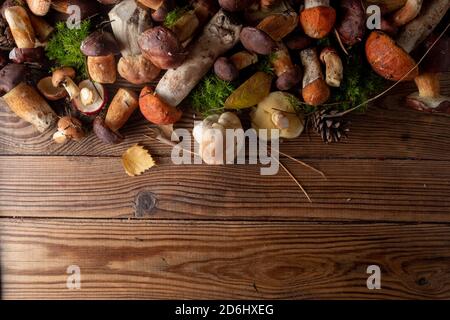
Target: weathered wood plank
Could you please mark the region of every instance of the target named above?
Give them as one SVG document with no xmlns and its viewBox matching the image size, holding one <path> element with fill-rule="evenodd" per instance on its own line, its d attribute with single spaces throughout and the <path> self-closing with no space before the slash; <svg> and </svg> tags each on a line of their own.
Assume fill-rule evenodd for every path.
<svg viewBox="0 0 450 320">
<path fill-rule="evenodd" d="M 341 299 L 356 298 L 360 299 L 391 298 L 450 299 L 450 225 L 376 224 L 260 223 L 240 222 L 168 222 L 73 220 L 20 220 L 0 219 L 1 259 L 3 298 L 98 299 L 119 298 L 236 299 Z M 72 264 L 81 268 L 81 290 L 67 290 L 66 285 L 67 277 L 66 270 Z M 381 269 L 381 290 L 368 290 L 366 285 L 368 265 L 378 265 Z"/>
<path fill-rule="evenodd" d="M 96 218 L 131 217 L 135 215 L 134 203 L 142 191 L 150 191 L 141 198 L 147 205 L 147 215 L 142 210 L 137 213 L 149 218 L 252 219 L 287 219 L 296 220 L 315 219 L 336 220 L 421 221 L 450 222 L 450 161 L 356 160 L 316 160 L 311 163 L 322 170 L 329 176 L 327 180 L 295 163 L 284 161 L 304 185 L 314 202 L 310 205 L 291 179 L 281 170 L 277 176 L 260 176 L 260 167 L 251 165 L 225 166 L 213 166 L 199 165 L 177 166 L 158 159 L 159 166 L 139 177 L 131 178 L 126 175 L 118 158 L 74 157 L 38 157 L 2 156 L 0 160 L 0 216 L 73 217 Z"/>
<path fill-rule="evenodd" d="M 344 143 L 332 145 L 324 145 L 316 135 L 309 137 L 306 133 L 298 139 L 284 143 L 281 149 L 293 156 L 307 158 L 317 158 L 321 157 L 334 158 L 390 158 L 394 159 L 407 158 L 438 160 L 450 160 L 450 153 L 441 151 L 450 149 L 450 117 L 439 117 L 412 111 L 403 106 L 402 99 L 409 93 L 415 90 L 413 84 L 404 84 L 387 97 L 377 101 L 368 113 L 351 115 L 352 127 L 351 138 Z M 57 155 L 120 156 L 127 147 L 133 144 L 145 142 L 152 150 L 154 154 L 162 156 L 170 154 L 170 148 L 150 141 L 143 136 L 148 133 L 149 124 L 137 113 L 122 132 L 128 137 L 125 142 L 117 146 L 108 146 L 103 144 L 93 135 L 79 143 L 69 143 L 65 145 L 58 145 L 51 142 L 51 132 L 41 135 L 37 134 L 33 128 L 10 113 L 6 106 L 0 104 L 0 154 Z M 193 120 L 192 113 L 187 112 L 179 126 L 185 128 L 192 128 Z M 450 94 L 450 75 L 444 78 L 442 85 L 444 93 Z"/>
</svg>

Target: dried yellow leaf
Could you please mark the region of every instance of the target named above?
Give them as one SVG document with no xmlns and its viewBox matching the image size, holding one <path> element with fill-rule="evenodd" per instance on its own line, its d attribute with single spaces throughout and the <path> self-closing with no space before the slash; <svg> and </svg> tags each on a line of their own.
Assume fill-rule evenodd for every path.
<svg viewBox="0 0 450 320">
<path fill-rule="evenodd" d="M 140 175 L 149 169 L 156 165 L 152 157 L 147 150 L 140 146 L 136 144 L 127 150 L 122 156 L 122 163 L 124 168 L 126 172 L 129 176 L 136 176 Z"/>
</svg>

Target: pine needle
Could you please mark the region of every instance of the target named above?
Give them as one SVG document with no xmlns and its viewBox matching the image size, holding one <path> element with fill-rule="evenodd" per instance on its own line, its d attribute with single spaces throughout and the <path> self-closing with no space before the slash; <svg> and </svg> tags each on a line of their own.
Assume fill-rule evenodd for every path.
<svg viewBox="0 0 450 320">
<path fill-rule="evenodd" d="M 301 184 L 290 171 L 287 167 L 283 165 L 280 161 L 273 157 L 272 157 L 283 169 L 298 186 L 302 192 L 306 197 L 310 203 L 313 203 L 310 197 L 304 188 Z"/>
<path fill-rule="evenodd" d="M 304 162 L 289 155 L 278 150 L 273 150 L 275 149 L 270 148 L 271 151 L 274 151 L 281 155 L 282 155 L 295 162 L 317 173 L 323 177 L 325 179 L 327 179 L 326 175 L 323 172 Z"/>
</svg>

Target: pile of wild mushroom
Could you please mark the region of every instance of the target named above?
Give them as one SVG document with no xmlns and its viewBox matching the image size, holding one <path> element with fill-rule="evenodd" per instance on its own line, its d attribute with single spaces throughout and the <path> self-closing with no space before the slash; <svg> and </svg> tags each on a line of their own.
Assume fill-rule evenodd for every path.
<svg viewBox="0 0 450 320">
<path fill-rule="evenodd" d="M 390 81 L 415 81 L 419 90 L 406 98 L 407 105 L 421 111 L 450 113 L 450 99 L 440 94 L 439 73 L 449 69 L 448 35 L 436 40 L 443 27 L 439 25 L 450 6 L 449 0 L 378 0 L 343 0 L 339 1 L 317 0 L 194 0 L 188 1 L 155 0 L 5 0 L 1 7 L 1 20 L 16 44 L 13 48 L 0 47 L 0 90 L 6 103 L 15 114 L 32 124 L 41 132 L 52 128 L 55 142 L 81 141 L 91 129 L 105 143 L 119 143 L 126 138 L 119 132 L 137 108 L 154 125 L 172 125 L 182 118 L 182 104 L 208 75 L 234 88 L 231 93 L 218 92 L 220 107 L 195 130 L 195 139 L 208 144 L 208 137 L 201 137 L 202 128 L 218 124 L 224 127 L 243 128 L 239 117 L 247 112 L 255 129 L 279 129 L 280 137 L 290 140 L 297 137 L 304 131 L 306 110 L 335 109 L 337 90 L 356 90 L 367 85 L 363 82 L 354 84 L 346 78 L 351 55 L 356 55 L 379 76 Z M 56 48 L 61 57 L 59 61 L 49 54 L 48 45 L 58 31 L 56 21 L 74 24 L 73 5 L 80 7 L 81 18 L 95 21 L 80 44 L 69 52 L 66 47 Z M 380 5 L 382 15 L 378 30 L 368 30 L 366 22 L 366 5 Z M 65 54 L 70 58 L 80 56 L 79 63 L 62 63 Z M 29 71 L 41 71 L 41 78 L 34 82 Z M 418 68 L 416 64 L 425 51 L 428 56 Z M 62 35 L 62 41 L 77 43 Z M 110 101 L 109 92 L 116 92 Z M 265 140 L 272 137 L 259 135 Z"/>
</svg>

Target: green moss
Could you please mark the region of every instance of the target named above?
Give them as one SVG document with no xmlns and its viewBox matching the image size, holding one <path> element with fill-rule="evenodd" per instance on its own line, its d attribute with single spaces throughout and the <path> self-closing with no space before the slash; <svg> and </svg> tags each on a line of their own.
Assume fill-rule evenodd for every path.
<svg viewBox="0 0 450 320">
<path fill-rule="evenodd" d="M 194 110 L 204 116 L 208 116 L 212 114 L 221 113 L 224 111 L 224 104 L 226 100 L 231 94 L 235 90 L 235 86 L 231 83 L 220 79 L 214 75 L 210 75 L 205 77 L 195 89 L 191 93 L 189 99 Z"/>
<path fill-rule="evenodd" d="M 164 21 L 164 26 L 168 28 L 172 28 L 175 25 L 182 15 L 186 13 L 188 9 L 187 7 L 178 7 L 168 13 Z"/>
<path fill-rule="evenodd" d="M 59 66 L 64 66 L 76 68 L 78 75 L 84 78 L 88 78 L 86 63 L 86 58 L 81 51 L 80 48 L 82 42 L 89 34 L 90 27 L 91 25 L 89 20 L 81 21 L 80 28 L 69 29 L 65 22 L 58 22 L 56 25 L 56 29 L 46 48 L 46 54 L 49 59 L 54 61 Z"/>
</svg>

